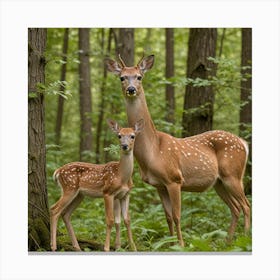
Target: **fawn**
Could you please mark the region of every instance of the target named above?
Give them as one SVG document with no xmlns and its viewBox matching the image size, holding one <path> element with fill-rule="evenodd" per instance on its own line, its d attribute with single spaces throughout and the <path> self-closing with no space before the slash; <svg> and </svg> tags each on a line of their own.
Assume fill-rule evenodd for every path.
<svg viewBox="0 0 280 280">
<path fill-rule="evenodd" d="M 109 162 L 105 164 L 96 164 L 81 162 L 71 162 L 57 169 L 53 174 L 54 179 L 62 189 L 62 194 L 59 200 L 51 207 L 50 214 L 51 236 L 51 250 L 54 251 L 57 249 L 56 239 L 57 229 L 57 223 L 61 214 L 75 250 L 79 251 L 81 250 L 75 235 L 70 219 L 72 213 L 82 201 L 86 194 L 92 198 L 103 197 L 105 203 L 106 227 L 106 237 L 104 247 L 104 251 L 110 251 L 110 239 L 111 231 L 115 218 L 116 235 L 115 248 L 120 249 L 120 231 L 121 213 L 128 232 L 128 239 L 130 247 L 133 251 L 137 251 L 134 243 L 130 226 L 129 205 L 129 193 L 132 187 L 133 159 L 133 151 L 135 138 L 139 132 L 143 129 L 144 123 L 142 119 L 135 123 L 134 128 L 121 128 L 114 120 L 108 120 L 108 124 L 112 131 L 118 135 L 120 144 L 121 154 L 119 162 Z"/>
</svg>

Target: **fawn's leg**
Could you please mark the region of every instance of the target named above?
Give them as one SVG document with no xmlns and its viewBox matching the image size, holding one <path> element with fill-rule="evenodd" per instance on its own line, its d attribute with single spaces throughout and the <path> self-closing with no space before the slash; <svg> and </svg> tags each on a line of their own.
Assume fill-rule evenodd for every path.
<svg viewBox="0 0 280 280">
<path fill-rule="evenodd" d="M 121 201 L 121 205 L 122 213 L 124 221 L 125 224 L 127 229 L 128 239 L 130 247 L 133 251 L 137 251 L 135 244 L 133 240 L 132 233 L 130 225 L 129 205 L 129 194 L 127 194 Z"/>
<path fill-rule="evenodd" d="M 57 249 L 56 237 L 57 231 L 57 227 L 58 219 L 61 214 L 70 203 L 71 203 L 78 193 L 75 191 L 69 191 L 64 193 L 63 193 L 59 200 L 51 207 L 50 212 L 50 221 L 51 245 L 51 250 L 54 251 Z"/>
<path fill-rule="evenodd" d="M 78 194 L 62 213 L 62 217 L 67 229 L 69 236 L 70 236 L 73 248 L 77 251 L 81 251 L 81 250 L 74 232 L 70 219 L 71 215 L 73 212 L 79 205 L 83 199 L 85 197 L 81 194 Z"/>
<path fill-rule="evenodd" d="M 106 221 L 106 226 L 107 224 L 106 231 L 106 237 L 104 247 L 104 251 L 108 252 L 109 250 L 110 252 L 110 242 L 111 230 L 114 223 L 114 209 L 113 211 L 114 205 L 114 198 L 112 195 L 104 194 L 105 209 Z"/>
<path fill-rule="evenodd" d="M 115 248 L 116 250 L 120 248 L 121 247 L 120 236 L 120 232 L 121 214 L 121 208 L 120 201 L 119 199 L 115 199 L 114 202 L 114 209 L 115 223 L 116 233 Z"/>
</svg>

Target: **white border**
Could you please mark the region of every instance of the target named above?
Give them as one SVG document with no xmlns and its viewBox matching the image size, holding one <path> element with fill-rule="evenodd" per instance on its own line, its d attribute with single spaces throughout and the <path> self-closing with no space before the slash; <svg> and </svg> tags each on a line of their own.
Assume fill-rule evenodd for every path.
<svg viewBox="0 0 280 280">
<path fill-rule="evenodd" d="M 0 101 L 1 109 L 1 167 L 0 218 L 1 222 L 0 247 L 0 279 L 162 279 L 280 279 L 279 264 L 279 221 L 279 76 L 279 4 L 278 0 L 264 1 L 245 0 L 241 1 L 120 1 L 1 1 L 1 97 Z M 223 255 L 208 255 L 162 256 L 158 255 L 138 256 L 60 256 L 31 256 L 27 254 L 27 100 L 27 27 L 122 27 L 253 27 L 253 193 L 253 254 L 241 256 Z"/>
</svg>

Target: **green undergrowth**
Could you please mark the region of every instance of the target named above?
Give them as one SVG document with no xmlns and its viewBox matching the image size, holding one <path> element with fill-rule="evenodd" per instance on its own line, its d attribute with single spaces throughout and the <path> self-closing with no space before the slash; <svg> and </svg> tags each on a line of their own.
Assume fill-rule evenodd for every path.
<svg viewBox="0 0 280 280">
<path fill-rule="evenodd" d="M 252 252 L 252 242 L 251 233 L 244 235 L 243 227 L 244 223 L 242 214 L 239 220 L 234 238 L 230 244 L 226 242 L 227 232 L 231 218 L 230 212 L 228 208 L 217 195 L 213 189 L 203 193 L 182 193 L 182 204 L 181 223 L 183 238 L 186 246 L 182 248 L 178 245 L 176 236 L 169 236 L 169 232 L 163 209 L 159 198 L 155 188 L 143 183 L 140 178 L 136 173 L 134 177 L 134 187 L 131 193 L 130 204 L 131 226 L 135 242 L 138 252 Z M 89 242 L 98 244 L 96 248 L 91 246 L 87 247 L 86 244 L 80 244 L 83 251 L 101 251 L 105 238 L 106 227 L 104 206 L 103 199 L 93 199 L 86 197 L 79 207 L 74 212 L 71 220 L 78 240 L 88 240 Z M 58 244 L 63 244 L 57 248 L 61 251 L 67 251 L 71 250 L 70 241 L 64 224 L 60 218 L 58 226 Z M 48 189 L 50 205 L 54 203 L 60 196 L 60 190 L 50 179 Z M 121 234 L 122 248 L 118 251 L 123 252 L 130 251 L 127 240 L 126 228 L 122 221 L 121 230 Z M 115 229 L 113 229 L 111 236 L 111 245 L 113 250 L 115 235 Z M 248 197 L 250 201 L 252 197 Z"/>
</svg>

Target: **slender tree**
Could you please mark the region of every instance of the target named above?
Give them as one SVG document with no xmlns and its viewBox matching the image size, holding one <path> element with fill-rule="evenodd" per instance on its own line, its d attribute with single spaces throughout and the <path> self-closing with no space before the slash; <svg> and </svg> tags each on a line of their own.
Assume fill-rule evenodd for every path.
<svg viewBox="0 0 280 280">
<path fill-rule="evenodd" d="M 41 248 L 48 249 L 50 240 L 49 229 L 49 221 L 48 200 L 46 182 L 46 151 L 45 147 L 44 104 L 44 93 L 43 95 L 45 79 L 45 60 L 44 53 L 46 45 L 47 30 L 42 28 L 29 28 L 28 31 L 28 112 L 28 248 L 30 252 Z"/>
<path fill-rule="evenodd" d="M 174 76 L 174 33 L 173 28 L 166 28 L 165 31 L 166 43 L 165 41 L 166 57 L 166 78 L 170 78 Z M 165 96 L 166 100 L 166 113 L 165 120 L 169 122 L 174 123 L 175 100 L 175 98 L 174 94 L 175 94 L 174 88 L 175 87 L 170 84 L 166 84 Z"/>
<path fill-rule="evenodd" d="M 251 158 L 252 152 L 251 154 L 252 146 L 251 132 L 252 116 L 252 102 L 251 98 L 252 88 L 252 67 L 251 69 L 252 63 L 252 28 L 242 28 L 242 47 L 241 62 L 242 68 L 241 72 L 242 76 L 247 79 L 242 79 L 241 84 L 241 94 L 240 101 L 241 99 L 240 118 L 240 136 L 244 137 L 249 144 L 250 153 L 249 154 L 249 163 L 247 166 L 247 174 L 249 174 L 249 178 L 251 178 L 251 162 L 252 156 Z M 251 192 L 251 180 L 247 180 L 249 181 L 245 184 L 246 192 Z"/>
<path fill-rule="evenodd" d="M 112 39 L 115 45 L 115 54 L 117 58 L 120 53 L 122 59 L 127 63 L 128 67 L 130 65 L 134 65 L 134 29 L 132 28 L 120 28 L 118 29 L 112 29 L 111 32 Z M 116 99 L 115 97 L 110 104 L 110 111 L 112 115 L 119 115 L 121 111 L 122 101 L 122 99 L 118 95 Z M 103 146 L 106 147 L 109 145 L 109 141 L 108 143 L 109 138 L 107 137 L 106 136 L 106 131 L 105 133 L 105 138 L 104 136 Z M 104 160 L 106 161 L 111 160 L 110 154 L 105 152 L 105 156 Z"/>
<path fill-rule="evenodd" d="M 79 75 L 80 97 L 80 117 L 81 121 L 80 140 L 80 160 L 82 161 L 89 160 L 88 153 L 92 152 L 92 144 L 93 140 L 92 129 L 92 103 L 91 92 L 90 69 L 90 62 L 89 58 L 90 48 L 90 29 L 86 28 L 79 28 L 79 58 L 80 62 L 79 67 Z"/>
<path fill-rule="evenodd" d="M 118 52 L 126 63 L 127 63 L 127 66 L 133 66 L 134 64 L 134 29 L 132 28 L 120 28 L 119 31 L 118 50 Z"/>
<path fill-rule="evenodd" d="M 97 123 L 96 136 L 96 163 L 100 163 L 101 153 L 101 147 L 100 149 L 101 143 L 101 139 L 103 123 L 104 118 L 105 102 L 105 92 L 107 77 L 107 68 L 105 64 L 103 64 L 103 76 L 100 91 L 100 101 L 98 119 Z M 107 50 L 105 50 L 105 32 L 104 28 L 100 31 L 102 32 L 101 37 L 101 50 L 102 48 L 104 55 L 105 53 L 104 57 L 108 54 L 110 54 L 111 48 L 111 43 L 113 34 L 113 30 L 111 27 L 108 32 L 108 37 Z"/>
<path fill-rule="evenodd" d="M 222 31 L 220 42 L 219 50 L 218 55 L 219 58 L 222 56 L 224 43 L 226 35 L 226 28 L 223 28 Z"/>
<path fill-rule="evenodd" d="M 212 129 L 213 111 L 214 93 L 211 86 L 194 86 L 191 84 L 187 84 L 184 101 L 184 111 L 182 121 L 182 125 L 183 129 L 182 136 L 188 136 L 200 133 Z M 207 79 L 209 75 L 215 75 L 215 64 L 208 60 L 208 57 L 215 57 L 216 50 L 217 32 L 217 28 L 192 28 L 190 30 L 188 47 L 187 70 L 187 78 L 196 79 Z M 213 69 L 210 72 L 209 69 Z"/>
<path fill-rule="evenodd" d="M 62 121 L 63 117 L 64 97 L 60 95 L 59 94 L 58 101 L 57 116 L 56 120 L 55 135 L 55 141 L 58 146 L 60 144 L 61 134 Z M 62 59 L 63 63 L 61 68 L 61 72 L 60 81 L 66 81 L 66 72 L 67 60 L 67 56 L 69 37 L 69 28 L 65 28 L 64 35 L 62 51 Z M 59 91 L 63 93 L 64 93 L 65 89 L 65 86 L 61 85 Z"/>
</svg>

